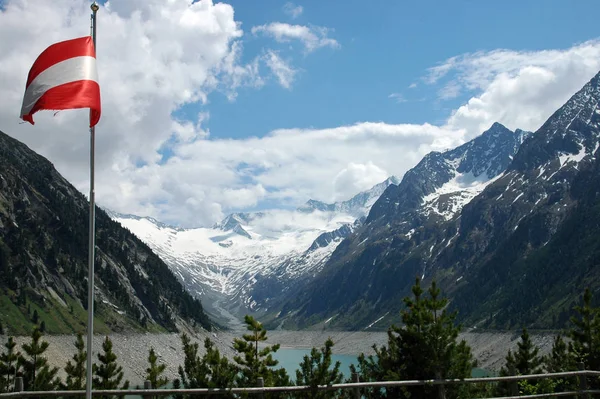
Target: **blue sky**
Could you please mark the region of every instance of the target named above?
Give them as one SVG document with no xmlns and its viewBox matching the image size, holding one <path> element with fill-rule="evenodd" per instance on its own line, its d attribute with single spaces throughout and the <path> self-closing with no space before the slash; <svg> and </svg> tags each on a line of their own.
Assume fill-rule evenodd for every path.
<svg viewBox="0 0 600 399">
<path fill-rule="evenodd" d="M 600 1 L 507 1 L 499 2 L 477 1 L 422 1 L 418 2 L 396 1 L 314 1 L 296 2 L 303 7 L 303 14 L 293 19 L 283 13 L 285 1 L 268 0 L 257 2 L 232 1 L 236 18 L 242 21 L 245 28 L 278 20 L 295 24 L 311 24 L 333 28 L 330 36 L 340 43 L 340 49 L 321 48 L 306 56 L 299 54 L 299 44 L 280 44 L 276 47 L 302 71 L 289 91 L 271 83 L 260 90 L 241 90 L 235 103 L 222 96 L 213 94 L 207 107 L 211 116 L 208 125 L 212 137 L 235 138 L 251 135 L 261 136 L 277 128 L 307 127 L 324 128 L 366 121 L 384 121 L 390 123 L 438 123 L 446 119 L 451 111 L 467 98 L 468 94 L 446 101 L 439 101 L 436 92 L 438 87 L 428 86 L 420 82 L 427 69 L 455 55 L 501 48 L 516 50 L 536 50 L 566 48 L 595 37 L 598 33 L 597 17 L 600 13 Z M 270 39 L 246 34 L 244 52 L 246 61 L 258 53 Z M 388 96 L 393 93 L 400 93 L 406 101 L 401 103 Z M 411 83 L 418 83 L 417 88 L 409 89 Z"/>
<path fill-rule="evenodd" d="M 392 175 L 401 176 L 427 153 L 452 148 L 484 132 L 493 122 L 533 131 L 600 70 L 599 1 L 502 1 L 317 1 L 233 0 L 229 2 L 177 0 L 102 1 L 98 17 L 98 64 L 102 95 L 102 111 L 96 148 L 97 202 L 117 212 L 151 216 L 161 221 L 184 226 L 208 226 L 232 212 L 271 209 L 293 209 L 309 199 L 331 202 L 347 199 Z M 36 113 L 36 127 L 19 123 L 18 112 L 28 69 L 41 50 L 55 42 L 89 33 L 89 0 L 0 0 L 0 129 L 16 137 L 53 162 L 57 169 L 83 193 L 88 192 L 88 140 L 82 133 L 86 112 Z"/>
</svg>

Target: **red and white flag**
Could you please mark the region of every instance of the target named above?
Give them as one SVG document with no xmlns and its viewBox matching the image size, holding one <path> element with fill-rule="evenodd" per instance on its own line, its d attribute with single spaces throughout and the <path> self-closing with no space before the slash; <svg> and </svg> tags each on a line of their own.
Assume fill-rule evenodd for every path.
<svg viewBox="0 0 600 399">
<path fill-rule="evenodd" d="M 100 118 L 101 110 L 100 91 L 96 66 L 96 56 L 93 41 L 91 35 L 53 44 L 43 51 L 33 64 L 28 76 L 20 117 L 34 125 L 33 114 L 41 110 L 61 110 L 81 108 L 90 108 L 90 127 L 96 126 Z"/>
</svg>

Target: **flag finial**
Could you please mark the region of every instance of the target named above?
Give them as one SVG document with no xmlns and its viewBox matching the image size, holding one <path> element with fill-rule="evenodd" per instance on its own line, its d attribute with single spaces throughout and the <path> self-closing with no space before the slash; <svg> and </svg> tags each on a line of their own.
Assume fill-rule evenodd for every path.
<svg viewBox="0 0 600 399">
<path fill-rule="evenodd" d="M 93 12 L 97 12 L 99 10 L 99 6 L 95 0 L 91 5 L 90 7 Z"/>
</svg>

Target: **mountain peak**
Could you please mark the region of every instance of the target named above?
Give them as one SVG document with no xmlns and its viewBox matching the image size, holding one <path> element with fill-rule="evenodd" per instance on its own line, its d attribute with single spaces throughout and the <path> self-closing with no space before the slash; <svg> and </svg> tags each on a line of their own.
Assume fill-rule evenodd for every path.
<svg viewBox="0 0 600 399">
<path fill-rule="evenodd" d="M 522 131 L 514 132 L 497 122 L 479 136 L 456 148 L 443 152 L 430 152 L 413 168 L 407 171 L 399 185 L 390 187 L 383 193 L 369 214 L 367 221 L 369 223 L 385 215 L 407 212 L 423 207 L 425 202 L 432 205 L 428 207 L 447 219 L 454 215 L 492 180 L 507 168 L 524 138 L 531 133 Z"/>
<path fill-rule="evenodd" d="M 583 154 L 593 152 L 600 140 L 600 71 L 550 117 L 520 149 L 516 155 L 510 169 L 522 171 L 529 169 L 535 169 L 558 158 L 563 154 L 577 154 L 583 151 Z"/>
<path fill-rule="evenodd" d="M 401 180 L 397 177 L 392 175 L 385 180 L 364 191 L 357 194 L 348 200 L 332 203 L 326 203 L 321 201 L 310 199 L 303 205 L 296 209 L 301 212 L 310 213 L 315 211 L 330 212 L 335 212 L 346 213 L 355 217 L 359 218 L 367 215 L 371 207 L 389 185 L 398 185 Z"/>
</svg>

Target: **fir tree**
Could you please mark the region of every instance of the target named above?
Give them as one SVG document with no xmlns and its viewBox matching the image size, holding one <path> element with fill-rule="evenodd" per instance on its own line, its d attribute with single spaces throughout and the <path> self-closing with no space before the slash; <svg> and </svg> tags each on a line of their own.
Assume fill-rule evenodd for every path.
<svg viewBox="0 0 600 399">
<path fill-rule="evenodd" d="M 448 313 L 446 309 L 448 299 L 440 297 L 440 290 L 433 281 L 426 298 L 418 277 L 412 289 L 413 297 L 403 299 L 406 306 L 401 315 L 404 326 L 400 327 L 392 325 L 388 332 L 388 347 L 374 347 L 377 357 L 359 357 L 359 371 L 363 381 L 462 378 L 468 378 L 476 364 L 473 359 L 470 348 L 465 341 L 458 342 L 460 327 L 454 324 L 457 313 Z M 467 387 L 449 386 L 445 388 L 441 386 L 433 387 L 414 386 L 401 389 L 389 388 L 384 392 L 377 389 L 368 390 L 369 397 L 396 398 L 408 396 L 413 399 L 427 398 L 433 395 L 444 395 L 448 398 L 458 397 Z"/>
<path fill-rule="evenodd" d="M 571 318 L 572 327 L 569 334 L 572 341 L 571 353 L 572 353 L 577 362 L 583 362 L 587 370 L 596 370 L 600 369 L 600 323 L 599 310 L 591 306 L 592 296 L 590 289 L 586 287 L 583 298 L 583 304 L 574 308 L 578 315 Z"/>
<path fill-rule="evenodd" d="M 157 364 L 157 357 L 154 348 L 150 348 L 149 354 L 148 358 L 149 366 L 146 370 L 146 380 L 150 381 L 152 389 L 158 389 L 162 387 L 168 383 L 168 378 L 162 376 L 166 368 L 166 364 Z"/>
<path fill-rule="evenodd" d="M 82 335 L 82 334 L 78 332 L 75 344 L 77 351 L 72 357 L 73 363 L 69 359 L 64 369 L 67 376 L 66 379 L 66 383 L 62 385 L 62 388 L 68 390 L 84 390 L 86 386 L 86 365 L 87 353 Z"/>
<path fill-rule="evenodd" d="M 258 377 L 263 377 L 265 386 L 286 386 L 290 385 L 290 380 L 284 368 L 274 370 L 273 367 L 277 366 L 278 361 L 273 358 L 272 354 L 278 350 L 280 345 L 265 346 L 262 350 L 258 350 L 258 343 L 263 342 L 267 340 L 267 332 L 260 323 L 251 316 L 246 315 L 244 320 L 247 328 L 250 334 L 245 334 L 240 338 L 234 338 L 233 346 L 238 355 L 234 356 L 235 362 L 240 366 L 241 372 L 238 379 L 238 385 L 244 387 L 255 386 Z M 272 395 L 268 397 L 278 397 L 281 395 Z"/>
<path fill-rule="evenodd" d="M 575 364 L 570 352 L 569 351 L 569 346 L 565 342 L 560 334 L 555 337 L 552 348 L 550 353 L 544 357 L 544 368 L 549 373 L 556 373 L 576 370 Z"/>
<path fill-rule="evenodd" d="M 542 372 L 542 363 L 543 359 L 538 355 L 539 351 L 538 347 L 534 345 L 526 328 L 524 328 L 519 341 L 517 344 L 517 348 L 514 352 L 509 350 L 507 355 L 505 364 L 500 371 L 500 376 L 508 376 L 512 374 L 521 375 L 538 374 Z M 521 390 L 530 394 L 537 393 L 538 381 L 534 380 L 528 380 L 519 383 Z M 498 392 L 501 394 L 510 394 L 509 383 L 498 383 Z"/>
<path fill-rule="evenodd" d="M 53 390 L 59 386 L 60 381 L 56 376 L 58 372 L 58 368 L 49 366 L 47 358 L 43 356 L 49 345 L 47 341 L 40 341 L 42 334 L 39 328 L 35 327 L 32 332 L 30 343 L 21 345 L 25 355 L 19 355 L 19 363 L 22 367 L 24 388 L 29 391 L 48 391 Z"/>
<path fill-rule="evenodd" d="M 198 343 L 192 343 L 187 335 L 183 334 L 181 338 L 184 349 L 184 366 L 179 366 L 179 374 L 185 388 L 230 388 L 234 386 L 238 370 L 236 366 L 228 361 L 226 357 L 221 355 L 219 351 L 210 339 L 206 338 L 204 342 L 205 353 L 201 359 L 198 355 Z M 234 397 L 229 395 L 219 395 L 213 397 L 228 398 Z"/>
<path fill-rule="evenodd" d="M 447 300 L 439 297 L 440 292 L 434 282 L 429 291 L 429 298 L 426 297 L 417 278 L 412 290 L 413 298 L 404 298 L 406 308 L 401 314 L 404 326 L 400 328 L 392 325 L 388 331 L 388 346 L 374 347 L 377 356 L 359 356 L 358 369 L 350 368 L 354 371 L 358 371 L 362 381 L 373 381 L 411 379 L 451 378 L 463 378 L 469 376 L 474 363 L 469 348 L 464 342 L 456 343 L 459 328 L 452 323 L 457 314 L 448 314 L 445 310 Z M 370 398 L 396 398 L 403 397 L 420 398 L 435 394 L 433 389 L 425 387 L 410 387 L 405 389 L 389 388 L 384 391 L 377 389 L 368 389 L 366 393 Z M 457 393 L 453 389 L 447 396 L 454 397 Z"/>
<path fill-rule="evenodd" d="M 99 365 L 93 363 L 93 388 L 98 390 L 103 389 L 109 390 L 120 389 L 128 389 L 130 383 L 127 380 L 120 386 L 123 376 L 122 367 L 117 364 L 117 357 L 112 350 L 112 342 L 107 335 L 102 345 L 103 353 L 98 353 Z M 102 398 L 107 399 L 107 397 Z"/>
<path fill-rule="evenodd" d="M 555 338 L 555 339 L 550 353 L 544 357 L 544 366 L 547 373 L 556 373 L 570 371 L 575 371 L 577 368 L 569 347 L 573 347 L 571 342 L 568 346 L 559 334 Z M 563 378 L 556 380 L 555 392 L 560 392 L 577 389 L 577 383 L 576 379 L 566 379 Z"/>
<path fill-rule="evenodd" d="M 328 338 L 324 346 L 319 350 L 313 347 L 309 356 L 305 355 L 300 365 L 300 369 L 296 371 L 296 385 L 310 385 L 314 389 L 304 394 L 306 398 L 324 399 L 337 397 L 338 393 L 334 391 L 317 391 L 316 388 L 319 385 L 329 385 L 341 383 L 343 379 L 343 375 L 340 371 L 340 363 L 338 360 L 332 367 L 332 348 L 334 344 L 330 337 Z"/>
<path fill-rule="evenodd" d="M 177 378 L 173 381 L 173 389 L 178 390 L 182 388 L 181 380 Z M 174 396 L 173 394 L 173 399 L 183 399 L 184 397 L 183 395 L 179 394 L 175 394 Z M 181 371 L 181 367 L 180 365 L 180 369 Z"/>
<path fill-rule="evenodd" d="M 15 351 L 16 343 L 13 337 L 9 337 L 7 341 L 3 346 L 7 349 L 0 356 L 0 392 L 9 392 L 13 389 L 14 381 L 17 372 L 18 360 L 21 354 L 17 351 Z"/>
<path fill-rule="evenodd" d="M 539 355 L 539 348 L 533 344 L 527 329 L 523 328 L 520 340 L 517 344 L 517 349 L 514 355 L 514 364 L 516 372 L 521 375 L 534 374 L 538 374 L 542 372 L 542 359 Z"/>
</svg>

